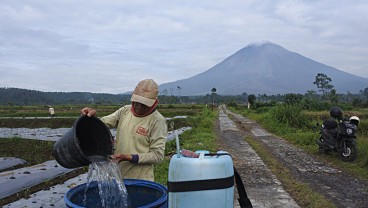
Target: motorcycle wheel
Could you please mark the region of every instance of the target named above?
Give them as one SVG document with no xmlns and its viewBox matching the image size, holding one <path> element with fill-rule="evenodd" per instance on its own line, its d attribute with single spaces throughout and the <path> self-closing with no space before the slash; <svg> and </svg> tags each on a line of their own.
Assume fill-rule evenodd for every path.
<svg viewBox="0 0 368 208">
<path fill-rule="evenodd" d="M 324 146 L 319 146 L 319 153 L 324 154 L 328 154 L 330 150 L 323 147 Z"/>
<path fill-rule="evenodd" d="M 320 137 L 317 141 L 317 143 L 319 147 L 319 153 L 324 154 L 328 154 L 330 150 L 329 149 L 324 147 L 323 143 L 324 141 L 322 137 Z"/>
<path fill-rule="evenodd" d="M 340 149 L 340 156 L 343 161 L 347 162 L 355 160 L 357 157 L 357 150 L 355 144 L 354 144 L 350 142 L 346 142 L 345 145 L 346 145 L 346 149 L 345 151 L 342 143 L 341 147 L 342 146 Z"/>
</svg>

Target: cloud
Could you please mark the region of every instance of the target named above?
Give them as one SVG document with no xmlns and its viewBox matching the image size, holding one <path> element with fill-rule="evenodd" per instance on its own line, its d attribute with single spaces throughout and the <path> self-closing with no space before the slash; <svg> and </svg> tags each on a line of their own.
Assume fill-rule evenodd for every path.
<svg viewBox="0 0 368 208">
<path fill-rule="evenodd" d="M 367 70 L 368 26 L 364 23 L 368 16 L 368 1 L 304 1 L 300 0 L 280 1 L 205 0 L 201 1 L 190 0 L 182 1 L 140 0 L 121 1 L 115 0 L 68 0 L 58 1 L 20 0 L 18 1 L 3 1 L 0 7 L 0 64 L 1 80 L 3 85 L 50 91 L 85 91 L 118 93 L 131 90 L 142 78 L 153 78 L 160 84 L 190 77 L 202 72 L 210 68 L 245 46 L 254 42 L 266 40 L 279 44 L 286 48 L 323 63 L 360 76 L 368 77 Z"/>
<path fill-rule="evenodd" d="M 89 46 L 70 39 L 69 38 L 53 32 L 41 29 L 31 29 L 25 28 L 7 27 L 9 28 L 0 29 L 0 41 L 3 47 L 3 52 L 5 55 L 16 56 L 20 56 L 31 59 L 38 58 L 43 59 L 61 57 L 75 57 L 84 54 L 88 53 Z"/>
</svg>

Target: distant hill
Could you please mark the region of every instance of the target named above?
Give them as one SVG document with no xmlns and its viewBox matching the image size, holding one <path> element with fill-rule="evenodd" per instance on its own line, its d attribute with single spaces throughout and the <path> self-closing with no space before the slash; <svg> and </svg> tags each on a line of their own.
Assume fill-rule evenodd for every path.
<svg viewBox="0 0 368 208">
<path fill-rule="evenodd" d="M 130 98 L 130 95 L 119 95 L 99 93 L 81 92 L 44 92 L 33 90 L 22 89 L 16 88 L 0 88 L 0 105 L 7 105 L 11 104 L 16 105 L 40 105 L 69 104 L 120 104 L 124 102 L 128 102 Z"/>
<path fill-rule="evenodd" d="M 265 94 L 269 95 L 274 94 L 299 93 L 303 94 L 309 90 L 319 91 L 314 84 L 315 76 L 319 73 L 323 73 L 332 79 L 332 84 L 339 94 L 349 92 L 356 93 L 368 86 L 368 79 L 353 75 L 315 61 L 305 57 L 297 53 L 292 52 L 278 45 L 271 43 L 266 43 L 262 44 L 256 44 L 250 45 L 238 51 L 223 61 L 204 72 L 189 78 L 167 83 L 160 85 L 160 91 L 168 90 L 168 92 L 180 86 L 180 95 L 203 95 L 211 93 L 211 88 L 216 88 L 218 94 L 227 95 L 239 95 L 245 92 L 248 94 Z"/>
</svg>

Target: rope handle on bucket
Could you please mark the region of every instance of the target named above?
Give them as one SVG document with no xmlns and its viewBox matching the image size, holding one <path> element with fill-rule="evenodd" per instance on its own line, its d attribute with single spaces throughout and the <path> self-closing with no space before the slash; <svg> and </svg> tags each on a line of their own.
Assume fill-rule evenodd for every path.
<svg viewBox="0 0 368 208">
<path fill-rule="evenodd" d="M 239 197 L 238 200 L 239 204 L 241 208 L 253 208 L 252 204 L 247 195 L 244 184 L 241 179 L 240 175 L 235 167 L 236 166 L 233 166 L 235 179 L 236 185 L 238 192 Z M 216 156 L 229 155 L 230 157 L 232 156 L 228 153 L 207 153 L 209 154 L 205 154 L 205 156 Z"/>
<path fill-rule="evenodd" d="M 238 192 L 239 197 L 238 201 L 240 205 L 241 208 L 253 208 L 253 207 L 248 197 L 246 192 L 245 187 L 239 174 L 235 167 L 236 166 L 233 166 L 234 170 L 235 179 Z"/>
</svg>

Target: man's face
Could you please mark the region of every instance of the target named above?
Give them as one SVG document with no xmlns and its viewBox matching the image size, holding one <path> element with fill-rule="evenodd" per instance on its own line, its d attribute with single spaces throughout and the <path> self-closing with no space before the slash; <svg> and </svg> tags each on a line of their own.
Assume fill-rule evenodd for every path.
<svg viewBox="0 0 368 208">
<path fill-rule="evenodd" d="M 149 110 L 151 108 L 141 103 L 135 102 L 133 102 L 134 111 L 138 114 L 142 115 L 143 114 L 147 113 Z"/>
</svg>

